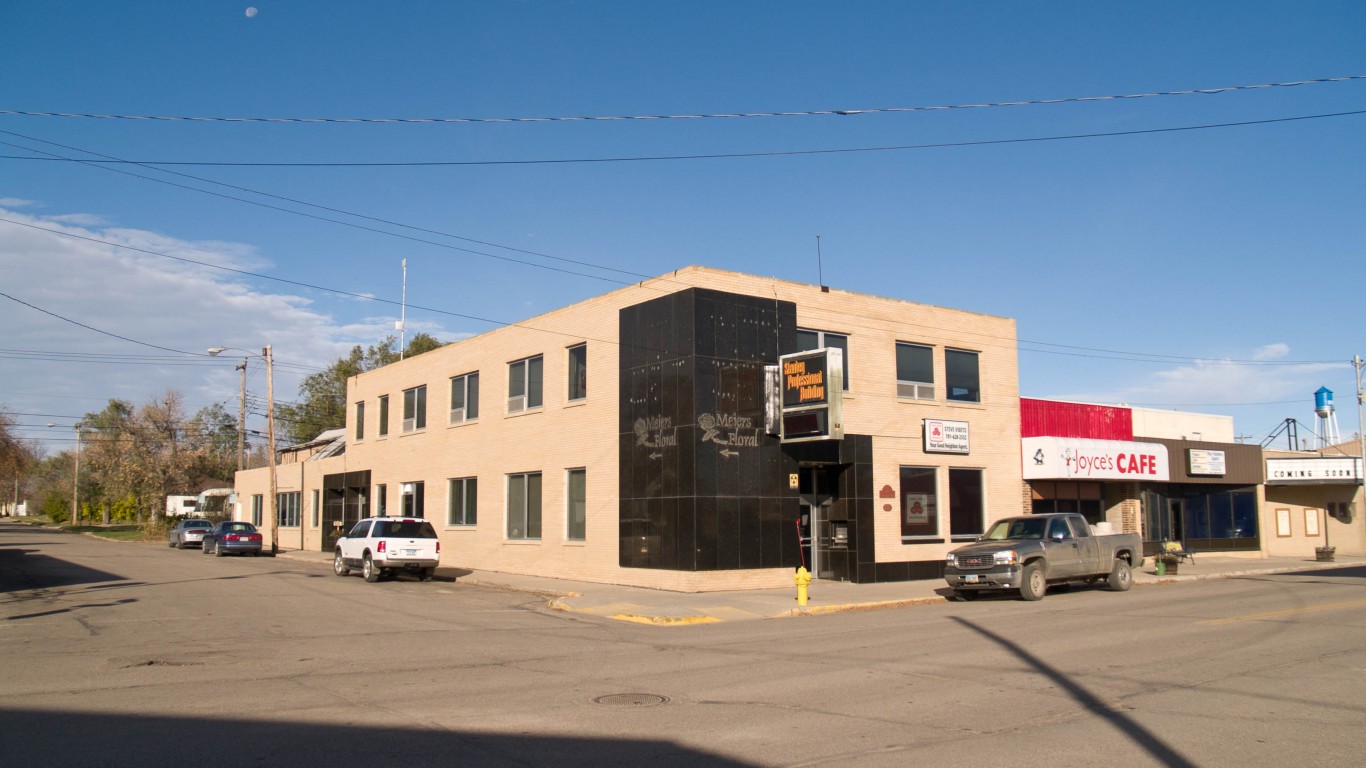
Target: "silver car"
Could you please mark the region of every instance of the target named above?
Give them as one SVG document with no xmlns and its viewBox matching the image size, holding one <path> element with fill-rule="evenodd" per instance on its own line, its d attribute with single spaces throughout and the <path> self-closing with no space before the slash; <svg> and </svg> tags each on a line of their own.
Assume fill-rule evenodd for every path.
<svg viewBox="0 0 1366 768">
<path fill-rule="evenodd" d="M 177 522 L 168 533 L 168 546 L 182 550 L 188 546 L 202 546 L 204 534 L 212 530 L 213 525 L 210 521 L 203 519 L 185 519 Z"/>
</svg>

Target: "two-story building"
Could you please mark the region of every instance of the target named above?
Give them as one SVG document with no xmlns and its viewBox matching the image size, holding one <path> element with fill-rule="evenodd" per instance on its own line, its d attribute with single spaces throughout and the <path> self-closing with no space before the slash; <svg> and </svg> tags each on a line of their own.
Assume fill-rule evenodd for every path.
<svg viewBox="0 0 1366 768">
<path fill-rule="evenodd" d="M 790 585 L 793 568 L 804 565 L 819 578 L 866 582 L 938 577 L 946 550 L 981 533 L 989 520 L 1028 510 L 1022 475 L 1015 323 L 1010 319 L 703 267 L 690 267 L 358 375 L 349 383 L 344 448 L 327 441 L 331 455 L 290 451 L 276 472 L 279 545 L 326 551 L 360 517 L 379 514 L 423 516 L 438 528 L 445 564 L 478 569 L 695 591 Z M 785 381 L 831 401 L 831 410 L 787 421 L 774 402 Z M 239 516 L 260 519 L 270 484 L 266 469 L 238 473 Z M 820 358 L 830 369 L 778 369 L 782 355 L 820 349 L 840 351 Z"/>
</svg>

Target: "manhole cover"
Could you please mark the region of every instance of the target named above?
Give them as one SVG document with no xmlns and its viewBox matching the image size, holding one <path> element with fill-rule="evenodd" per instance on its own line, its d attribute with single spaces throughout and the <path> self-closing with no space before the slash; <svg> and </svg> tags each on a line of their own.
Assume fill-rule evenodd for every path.
<svg viewBox="0 0 1366 768">
<path fill-rule="evenodd" d="M 670 700 L 666 697 L 654 694 L 640 693 L 625 693 L 601 696 L 593 699 L 593 703 L 616 706 L 652 706 L 662 704 Z"/>
</svg>

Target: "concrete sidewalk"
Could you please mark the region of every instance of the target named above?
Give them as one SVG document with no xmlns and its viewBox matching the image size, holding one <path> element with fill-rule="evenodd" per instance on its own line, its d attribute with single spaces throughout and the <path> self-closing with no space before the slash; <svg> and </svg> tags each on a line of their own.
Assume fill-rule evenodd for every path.
<svg viewBox="0 0 1366 768">
<path fill-rule="evenodd" d="M 943 580 L 861 584 L 813 580 L 807 607 L 798 608 L 794 588 L 688 593 L 485 571 L 473 571 L 449 566 L 438 569 L 437 578 L 485 587 L 517 591 L 544 597 L 553 609 L 660 626 L 773 618 L 911 606 L 953 600 Z M 1319 562 L 1311 558 L 1247 558 L 1200 555 L 1180 566 L 1179 574 L 1157 577 L 1151 558 L 1133 572 L 1135 588 L 1192 581 L 1254 575 L 1366 566 L 1366 556 L 1339 556 L 1336 562 Z M 284 550 L 277 556 L 307 561 L 331 568 L 331 557 L 327 553 Z"/>
</svg>

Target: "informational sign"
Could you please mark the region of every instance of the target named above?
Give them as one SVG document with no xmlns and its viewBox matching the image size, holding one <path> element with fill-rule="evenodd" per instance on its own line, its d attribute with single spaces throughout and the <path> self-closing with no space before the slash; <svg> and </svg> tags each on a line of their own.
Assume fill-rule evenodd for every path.
<svg viewBox="0 0 1366 768">
<path fill-rule="evenodd" d="M 1222 476 L 1226 474 L 1226 456 L 1223 450 L 1187 449 L 1188 471 L 1190 475 L 1201 475 Z"/>
<path fill-rule="evenodd" d="M 779 400 L 781 404 L 780 439 L 784 442 L 797 442 L 838 439 L 843 438 L 842 409 L 843 371 L 843 351 L 834 347 L 782 356 L 779 359 Z"/>
<path fill-rule="evenodd" d="M 1267 485 L 1324 484 L 1340 483 L 1353 484 L 1360 482 L 1361 460 L 1356 457 L 1340 457 L 1336 458 L 1300 458 L 1266 459 Z"/>
<path fill-rule="evenodd" d="M 823 404 L 827 403 L 829 361 L 826 349 L 783 357 L 780 364 L 782 376 L 782 402 L 784 409 Z"/>
<path fill-rule="evenodd" d="M 925 524 L 929 522 L 930 507 L 929 494 L 922 494 L 908 493 L 903 496 L 905 523 L 910 524 Z"/>
<path fill-rule="evenodd" d="M 1170 468 L 1167 449 L 1164 444 L 1054 437 L 1031 437 L 1022 439 L 1022 467 L 1024 479 L 1107 480 L 1121 480 L 1167 482 L 1170 478 Z"/>
<path fill-rule="evenodd" d="M 928 453 L 968 454 L 970 452 L 969 427 L 968 422 L 937 419 L 923 419 L 923 450 Z"/>
</svg>

